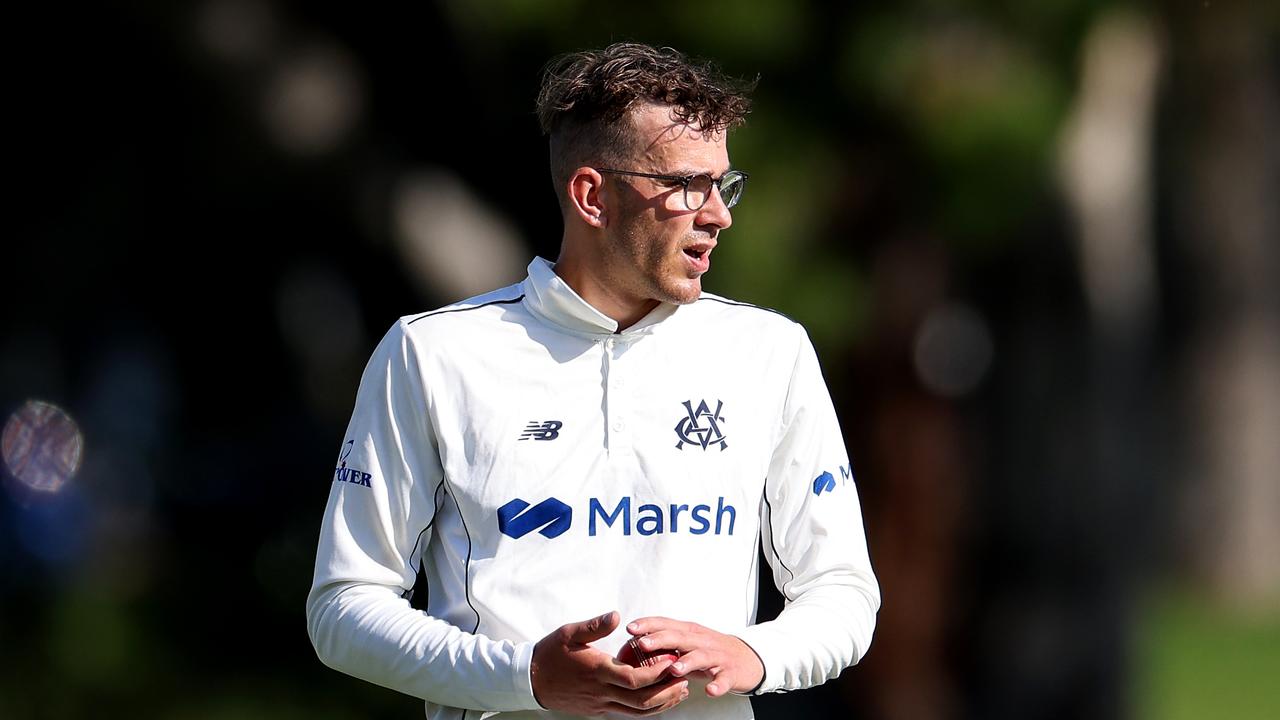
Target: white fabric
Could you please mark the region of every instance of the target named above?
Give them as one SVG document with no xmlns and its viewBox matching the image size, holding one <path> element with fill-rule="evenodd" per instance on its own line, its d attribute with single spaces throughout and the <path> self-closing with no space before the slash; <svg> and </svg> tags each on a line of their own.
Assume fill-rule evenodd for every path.
<svg viewBox="0 0 1280 720">
<path fill-rule="evenodd" d="M 534 643 L 562 624 L 618 610 L 623 621 L 613 636 L 594 644 L 614 655 L 628 638 L 625 622 L 653 614 L 694 622 L 741 637 L 759 654 L 767 671 L 760 692 L 800 689 L 832 679 L 867 651 L 881 597 L 867 555 L 859 503 L 840 430 L 812 347 L 802 327 L 775 313 L 707 294 L 688 306 L 662 305 L 634 326 L 615 335 L 616 323 L 580 299 L 543 259 L 535 259 L 524 282 L 423 316 L 401 318 L 375 350 L 362 379 L 323 522 L 307 612 L 309 633 L 323 663 L 347 673 L 427 700 L 428 718 L 563 718 L 538 708 L 528 670 Z M 737 694 L 710 700 L 695 682 L 688 698 L 666 718 L 751 718 L 750 700 Z M 787 605 L 776 620 L 754 625 L 760 542 Z M 568 506 L 571 515 L 530 522 L 543 502 Z M 427 594 L 426 612 L 409 607 L 410 592 Z M 499 515 L 506 506 L 507 534 L 500 531 Z M 427 586 L 413 587 L 420 566 Z"/>
</svg>

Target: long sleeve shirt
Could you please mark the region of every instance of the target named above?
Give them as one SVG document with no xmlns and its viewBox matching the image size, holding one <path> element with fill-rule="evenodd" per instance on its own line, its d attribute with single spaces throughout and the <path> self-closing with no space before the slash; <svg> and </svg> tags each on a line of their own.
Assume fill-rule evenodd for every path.
<svg viewBox="0 0 1280 720">
<path fill-rule="evenodd" d="M 592 645 L 615 655 L 628 638 L 624 624 L 637 617 L 661 615 L 741 637 L 760 656 L 766 674 L 757 692 L 796 690 L 831 680 L 867 652 L 881 596 L 869 562 L 858 496 L 837 419 L 811 343 L 801 326 L 777 313 L 705 293 L 689 305 L 663 304 L 625 331 L 575 294 L 544 259 L 535 259 L 524 282 L 426 314 L 401 318 L 382 339 L 364 371 L 323 517 L 312 588 L 307 601 L 308 630 L 321 661 L 346 673 L 424 699 L 429 719 L 561 718 L 539 706 L 532 692 L 530 665 L 534 643 L 561 625 L 618 610 L 623 619 L 616 633 Z M 697 691 L 664 718 L 752 718 L 749 699 L 738 694 L 712 699 Z M 786 603 L 776 620 L 755 623 L 760 550 Z"/>
</svg>

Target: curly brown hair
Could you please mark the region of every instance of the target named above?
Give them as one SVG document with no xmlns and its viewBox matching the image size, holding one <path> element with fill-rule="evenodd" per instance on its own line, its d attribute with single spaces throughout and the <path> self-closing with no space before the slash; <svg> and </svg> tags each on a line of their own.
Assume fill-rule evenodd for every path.
<svg viewBox="0 0 1280 720">
<path fill-rule="evenodd" d="M 742 124 L 750 108 L 750 101 L 746 94 L 752 87 L 725 77 L 714 64 L 706 61 L 692 61 L 679 51 L 669 47 L 658 48 L 636 43 L 616 43 L 601 50 L 570 53 L 555 58 L 546 66 L 537 102 L 537 113 L 543 133 L 552 134 L 567 119 L 577 123 L 601 121 L 607 124 L 616 122 L 640 100 L 673 106 L 675 118 L 705 130 L 721 131 Z"/>
<path fill-rule="evenodd" d="M 673 119 L 711 132 L 725 131 L 743 124 L 750 109 L 748 94 L 755 85 L 728 78 L 710 61 L 693 60 L 671 47 L 656 48 L 639 43 L 615 43 L 601 50 L 570 53 L 555 58 L 546 66 L 537 100 L 537 115 L 543 132 L 550 136 L 552 177 L 562 204 L 568 174 L 581 165 L 624 160 L 635 144 L 628 112 L 644 102 L 671 106 Z"/>
</svg>

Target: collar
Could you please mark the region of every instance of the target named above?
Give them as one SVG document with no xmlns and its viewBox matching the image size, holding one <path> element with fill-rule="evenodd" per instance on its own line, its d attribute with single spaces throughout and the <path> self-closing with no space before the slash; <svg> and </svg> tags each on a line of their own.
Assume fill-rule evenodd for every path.
<svg viewBox="0 0 1280 720">
<path fill-rule="evenodd" d="M 661 303 L 652 311 L 632 326 L 619 332 L 617 322 L 586 302 L 561 278 L 554 272 L 553 263 L 541 257 L 535 257 L 528 267 L 528 276 L 523 282 L 525 303 L 532 313 L 547 323 L 572 334 L 590 336 L 614 335 L 629 336 L 651 332 L 656 325 L 675 313 L 679 306 L 671 303 Z"/>
</svg>

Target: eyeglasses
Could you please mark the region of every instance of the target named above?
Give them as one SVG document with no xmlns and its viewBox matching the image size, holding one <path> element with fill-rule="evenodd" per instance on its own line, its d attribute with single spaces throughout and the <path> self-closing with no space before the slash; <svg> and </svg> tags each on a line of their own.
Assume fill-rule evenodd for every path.
<svg viewBox="0 0 1280 720">
<path fill-rule="evenodd" d="M 700 210 L 709 199 L 713 186 L 717 188 L 726 207 L 733 208 L 741 199 L 748 177 L 747 173 L 736 170 L 729 170 L 719 178 L 712 178 L 709 174 L 702 173 L 682 176 L 655 174 L 613 169 L 597 168 L 598 172 L 657 179 L 682 186 L 685 205 L 690 212 Z"/>
</svg>

